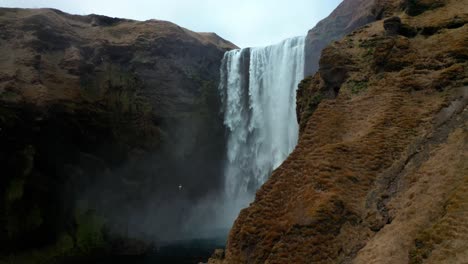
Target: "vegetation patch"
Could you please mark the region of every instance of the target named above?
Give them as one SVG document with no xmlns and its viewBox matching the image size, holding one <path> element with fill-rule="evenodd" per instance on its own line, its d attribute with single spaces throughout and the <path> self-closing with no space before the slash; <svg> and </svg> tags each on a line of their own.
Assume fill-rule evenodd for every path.
<svg viewBox="0 0 468 264">
<path fill-rule="evenodd" d="M 366 59 L 372 59 L 375 53 L 377 45 L 381 39 L 379 38 L 370 38 L 372 39 L 365 40 L 360 43 L 359 46 L 361 48 L 364 50 L 363 57 Z"/>
<path fill-rule="evenodd" d="M 301 129 L 303 129 L 308 120 L 312 115 L 323 100 L 329 98 L 330 96 L 324 88 L 320 85 L 321 79 L 317 76 L 310 76 L 301 81 L 298 86 L 297 97 L 297 117 L 300 124 Z"/>
<path fill-rule="evenodd" d="M 96 249 L 104 247 L 104 242 L 103 229 L 105 222 L 103 218 L 97 215 L 91 211 L 82 212 L 81 210 L 77 210 L 75 217 L 76 225 L 77 223 L 76 240 L 76 245 L 77 249 L 82 253 L 87 254 L 91 252 Z"/>
<path fill-rule="evenodd" d="M 22 178 L 15 178 L 10 182 L 9 186 L 6 191 L 6 201 L 8 204 L 12 203 L 17 200 L 20 200 L 22 197 L 24 192 L 24 188 L 25 180 Z"/>
<path fill-rule="evenodd" d="M 349 82 L 348 83 L 348 87 L 349 85 L 352 94 L 358 94 L 363 91 L 368 89 L 368 82 L 366 81 L 351 81 Z"/>
</svg>

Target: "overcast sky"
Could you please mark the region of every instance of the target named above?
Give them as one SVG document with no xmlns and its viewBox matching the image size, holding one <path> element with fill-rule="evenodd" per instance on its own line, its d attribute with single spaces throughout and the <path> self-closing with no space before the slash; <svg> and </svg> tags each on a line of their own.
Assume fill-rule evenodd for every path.
<svg viewBox="0 0 468 264">
<path fill-rule="evenodd" d="M 69 13 L 82 15 L 94 13 L 115 17 L 129 18 L 139 20 L 156 19 L 167 20 L 194 31 L 201 32 L 214 32 L 241 47 L 263 46 L 276 43 L 288 37 L 303 35 L 320 20 L 326 17 L 342 0 L 229 0 L 119 0 L 0 0 L 0 7 L 25 7 L 29 8 L 50 7 L 56 8 Z"/>
</svg>

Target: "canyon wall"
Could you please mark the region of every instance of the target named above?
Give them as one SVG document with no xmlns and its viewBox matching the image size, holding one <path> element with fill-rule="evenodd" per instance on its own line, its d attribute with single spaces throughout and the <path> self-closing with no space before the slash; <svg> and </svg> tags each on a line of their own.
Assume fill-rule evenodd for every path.
<svg viewBox="0 0 468 264">
<path fill-rule="evenodd" d="M 117 231 L 118 237 L 154 240 L 166 240 L 194 230 L 193 226 L 182 226 L 193 203 L 222 189 L 222 175 L 225 139 L 217 87 L 221 60 L 225 52 L 237 47 L 212 33 L 196 33 L 165 21 L 151 20 L 142 22 L 94 15 L 86 16 L 70 15 L 53 9 L 11 9 L 1 8 L 0 13 L 0 158 L 2 166 L 0 181 L 0 254 L 20 254 L 36 247 L 51 255 L 72 249 L 87 254 Z M 116 243 L 116 251 L 133 250 Z"/>
<path fill-rule="evenodd" d="M 240 213 L 231 231 L 225 253 L 218 250 L 209 263 L 463 263 L 467 262 L 468 182 L 468 132 L 468 50 L 467 1 L 447 0 L 395 1 L 368 2 L 370 10 L 383 10 L 375 19 L 382 19 L 369 23 L 327 46 L 322 52 L 317 73 L 305 79 L 299 86 L 297 101 L 297 112 L 300 125 L 299 145 L 258 191 L 254 202 Z M 306 63 L 314 64 L 310 57 L 306 57 Z M 352 2 L 345 0 L 341 7 Z"/>
</svg>

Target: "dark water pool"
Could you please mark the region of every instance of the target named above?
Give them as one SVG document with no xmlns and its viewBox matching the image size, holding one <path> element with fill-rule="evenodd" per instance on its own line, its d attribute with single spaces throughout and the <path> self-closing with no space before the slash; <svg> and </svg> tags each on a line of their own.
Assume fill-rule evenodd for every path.
<svg viewBox="0 0 468 264">
<path fill-rule="evenodd" d="M 207 262 L 208 258 L 211 256 L 215 249 L 225 247 L 225 240 L 193 240 L 191 241 L 186 241 L 160 247 L 151 252 L 146 255 L 140 256 L 134 256 L 124 255 L 91 257 L 69 258 L 61 260 L 59 264 L 80 264 L 84 263 L 89 264 L 167 264 L 197 264 L 201 262 Z"/>
</svg>

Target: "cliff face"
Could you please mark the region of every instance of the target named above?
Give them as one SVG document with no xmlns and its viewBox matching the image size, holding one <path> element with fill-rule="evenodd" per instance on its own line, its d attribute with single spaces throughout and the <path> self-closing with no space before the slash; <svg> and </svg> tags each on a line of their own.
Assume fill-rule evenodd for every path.
<svg viewBox="0 0 468 264">
<path fill-rule="evenodd" d="M 103 239 L 93 208 L 116 220 L 112 222 L 116 229 L 135 233 L 142 232 L 137 227 L 148 230 L 156 237 L 180 222 L 184 216 L 181 212 L 188 204 L 173 205 L 177 210 L 153 213 L 163 214 L 154 225 L 161 226 L 165 230 L 133 220 L 138 219 L 155 219 L 146 214 L 162 199 L 171 199 L 176 195 L 182 200 L 195 200 L 219 187 L 225 141 L 217 91 L 220 62 L 225 51 L 236 47 L 212 33 L 196 33 L 168 22 L 153 20 L 141 22 L 94 15 L 76 16 L 49 9 L 0 9 L 0 158 L 2 166 L 0 181 L 0 247 L 3 254 L 34 247 L 53 244 L 58 240 L 64 239 L 85 252 Z M 178 190 L 179 183 L 184 185 L 183 196 Z M 201 176 L 206 184 L 200 187 Z"/>
<path fill-rule="evenodd" d="M 321 53 L 326 46 L 333 41 L 338 40 L 360 27 L 374 21 L 379 20 L 391 13 L 398 7 L 394 2 L 387 0 L 344 0 L 329 16 L 321 21 L 312 29 L 308 32 L 306 40 L 305 57 L 305 76 L 312 75 L 318 70 Z"/>
<path fill-rule="evenodd" d="M 210 262 L 233 263 L 465 263 L 468 259 L 467 207 L 468 169 L 468 126 L 468 28 L 467 1 L 450 0 L 438 1 L 411 1 L 388 1 L 381 6 L 386 12 L 383 18 L 395 17 L 370 23 L 328 46 L 322 53 L 318 73 L 304 80 L 299 88 L 297 108 L 301 131 L 298 147 L 257 193 L 255 201 L 241 212 L 230 233 L 225 256 L 218 254 Z"/>
</svg>

